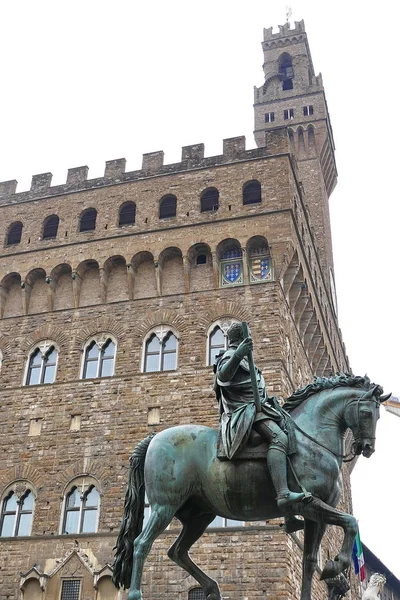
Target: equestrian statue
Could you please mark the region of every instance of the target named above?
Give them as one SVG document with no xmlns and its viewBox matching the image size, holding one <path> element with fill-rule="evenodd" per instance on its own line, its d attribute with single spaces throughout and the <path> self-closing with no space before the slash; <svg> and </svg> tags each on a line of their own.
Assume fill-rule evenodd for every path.
<svg viewBox="0 0 400 600">
<path fill-rule="evenodd" d="M 216 516 L 249 522 L 285 517 L 287 532 L 304 527 L 303 576 L 300 600 L 311 600 L 312 577 L 317 564 L 317 553 L 327 524 L 340 526 L 344 532 L 342 547 L 334 560 L 327 560 L 321 579 L 335 578 L 349 567 L 357 523 L 354 517 L 335 508 L 341 496 L 341 468 L 344 458 L 344 438 L 348 427 L 354 435 L 353 455 L 371 456 L 374 451 L 376 423 L 379 417 L 380 403 L 386 401 L 391 394 L 384 396 L 382 387 L 371 383 L 369 378 L 340 373 L 332 377 L 316 377 L 312 383 L 296 391 L 281 408 L 276 398 L 268 398 L 262 372 L 254 364 L 252 353 L 253 343 L 246 323 L 232 325 L 228 331 L 228 349 L 216 358 L 214 387 L 220 407 L 220 430 L 198 425 L 185 425 L 173 427 L 147 437 L 139 443 L 132 454 L 122 522 L 117 542 L 113 581 L 116 586 L 129 589 L 128 600 L 142 600 L 141 583 L 144 563 L 156 538 L 166 529 L 175 516 L 182 524 L 182 530 L 167 555 L 197 580 L 208 600 L 222 600 L 218 584 L 201 570 L 189 555 L 189 549 L 199 539 Z M 151 508 L 149 520 L 143 529 L 145 492 Z"/>
</svg>

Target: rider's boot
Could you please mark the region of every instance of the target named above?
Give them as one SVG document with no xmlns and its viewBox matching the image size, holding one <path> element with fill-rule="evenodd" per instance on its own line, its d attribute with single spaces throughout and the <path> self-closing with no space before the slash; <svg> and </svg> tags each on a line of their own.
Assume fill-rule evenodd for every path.
<svg viewBox="0 0 400 600">
<path fill-rule="evenodd" d="M 290 491 L 288 487 L 287 476 L 287 452 L 288 442 L 286 434 L 274 422 L 274 434 L 267 453 L 267 461 L 272 481 L 274 485 L 277 496 L 277 505 L 283 512 L 293 504 L 300 501 L 304 498 L 305 494 Z"/>
<path fill-rule="evenodd" d="M 284 512 L 293 504 L 300 501 L 305 497 L 304 493 L 291 492 L 288 487 L 287 476 L 287 461 L 288 439 L 286 434 L 275 421 L 267 419 L 256 422 L 253 427 L 263 438 L 269 442 L 267 454 L 267 462 L 272 481 L 277 495 L 277 506 Z"/>
</svg>

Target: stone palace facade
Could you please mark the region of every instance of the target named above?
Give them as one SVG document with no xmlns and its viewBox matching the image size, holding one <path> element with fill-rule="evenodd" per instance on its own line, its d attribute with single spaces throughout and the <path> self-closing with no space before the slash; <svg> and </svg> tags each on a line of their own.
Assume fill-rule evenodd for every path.
<svg viewBox="0 0 400 600">
<path fill-rule="evenodd" d="M 113 551 L 122 511 L 130 452 L 151 431 L 191 422 L 218 427 L 218 409 L 212 389 L 214 356 L 226 345 L 226 331 L 232 321 L 249 321 L 255 343 L 255 359 L 264 372 L 269 394 L 284 398 L 317 376 L 349 369 L 337 319 L 328 199 L 336 183 L 333 136 L 321 77 L 314 72 L 303 22 L 263 31 L 265 84 L 255 90 L 255 149 L 246 149 L 244 137 L 223 140 L 223 154 L 205 158 L 203 143 L 184 147 L 180 163 L 163 165 L 163 151 L 145 154 L 141 170 L 125 172 L 125 159 L 107 161 L 103 178 L 89 179 L 87 166 L 69 169 L 66 184 L 51 187 L 51 173 L 34 175 L 30 191 L 18 193 L 15 181 L 0 182 L 0 407 L 2 460 L 0 466 L 0 598 L 11 600 L 112 600 L 126 596 L 111 585 Z M 280 521 L 245 523 L 217 518 L 193 551 L 200 566 L 220 583 L 223 597 L 230 600 L 297 599 L 299 594 L 301 567 L 301 536 L 284 534 Z M 180 524 L 176 521 L 155 543 L 145 570 L 144 596 L 146 600 L 199 600 L 204 597 L 196 582 L 167 558 L 166 551 L 176 536 Z M 335 555 L 337 539 L 333 528 L 324 540 L 320 561 Z M 349 470 L 345 466 L 342 506 L 351 509 Z M 327 587 L 315 579 L 315 598 L 327 599 Z"/>
</svg>

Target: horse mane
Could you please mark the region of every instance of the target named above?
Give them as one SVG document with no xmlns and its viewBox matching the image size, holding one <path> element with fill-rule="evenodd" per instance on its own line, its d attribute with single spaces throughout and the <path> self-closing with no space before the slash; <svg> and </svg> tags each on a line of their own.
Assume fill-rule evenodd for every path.
<svg viewBox="0 0 400 600">
<path fill-rule="evenodd" d="M 287 399 L 283 406 L 284 410 L 290 412 L 312 395 L 324 390 L 337 388 L 338 387 L 355 387 L 367 390 L 368 391 L 373 385 L 367 375 L 363 377 L 354 375 L 349 373 L 340 372 L 333 376 L 329 377 L 319 377 L 315 376 L 312 383 L 298 389 Z"/>
</svg>

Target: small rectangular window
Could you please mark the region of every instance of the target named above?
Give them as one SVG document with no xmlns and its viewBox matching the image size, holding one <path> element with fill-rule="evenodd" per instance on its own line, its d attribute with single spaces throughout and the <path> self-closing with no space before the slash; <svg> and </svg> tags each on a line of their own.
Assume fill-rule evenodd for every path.
<svg viewBox="0 0 400 600">
<path fill-rule="evenodd" d="M 304 116 L 309 116 L 313 115 L 313 105 L 303 106 L 303 112 Z"/>
<path fill-rule="evenodd" d="M 275 120 L 275 116 L 274 112 L 270 112 L 265 114 L 265 122 L 270 123 L 274 122 Z"/>
<path fill-rule="evenodd" d="M 160 423 L 160 408 L 158 407 L 153 407 L 148 409 L 148 425 L 156 425 Z"/>
<path fill-rule="evenodd" d="M 295 109 L 292 108 L 284 110 L 284 120 L 286 120 L 293 119 L 294 117 L 294 110 Z"/>
<path fill-rule="evenodd" d="M 30 419 L 29 433 L 27 434 L 30 436 L 39 436 L 41 433 L 42 423 L 42 419 L 40 418 Z"/>
<path fill-rule="evenodd" d="M 60 600 L 79 600 L 80 593 L 80 589 L 81 581 L 77 579 L 71 579 L 67 580 L 62 580 L 62 588 Z"/>
<path fill-rule="evenodd" d="M 81 427 L 81 415 L 79 414 L 75 415 L 71 415 L 70 427 L 70 431 L 79 431 Z"/>
</svg>

